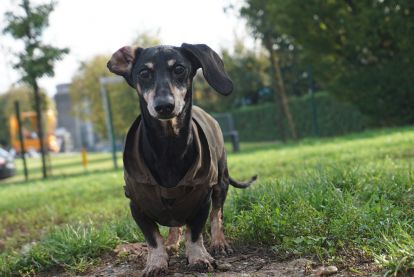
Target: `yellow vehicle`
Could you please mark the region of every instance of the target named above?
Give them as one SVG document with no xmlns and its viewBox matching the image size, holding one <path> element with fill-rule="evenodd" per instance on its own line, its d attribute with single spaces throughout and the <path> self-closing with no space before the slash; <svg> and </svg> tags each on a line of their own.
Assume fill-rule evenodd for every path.
<svg viewBox="0 0 414 277">
<path fill-rule="evenodd" d="M 24 139 L 24 146 L 26 151 L 31 150 L 40 151 L 40 143 L 38 138 L 37 121 L 37 116 L 35 112 L 21 112 L 22 127 L 22 131 Z M 44 123 L 45 121 L 44 128 L 44 144 L 48 149 L 49 151 L 58 152 L 59 148 L 57 142 L 56 136 L 54 135 L 56 127 L 56 116 L 52 110 L 49 110 L 43 113 Z M 18 123 L 17 119 L 15 115 L 9 117 L 9 121 L 11 140 L 12 146 L 18 154 L 21 152 L 18 131 Z"/>
</svg>

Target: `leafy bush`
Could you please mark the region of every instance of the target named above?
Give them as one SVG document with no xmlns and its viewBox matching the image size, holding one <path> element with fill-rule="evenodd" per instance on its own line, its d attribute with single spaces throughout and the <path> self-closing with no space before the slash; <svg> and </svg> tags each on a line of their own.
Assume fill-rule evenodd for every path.
<svg viewBox="0 0 414 277">
<path fill-rule="evenodd" d="M 353 106 L 346 103 L 340 102 L 326 93 L 321 92 L 316 94 L 314 98 L 314 103 L 316 111 L 316 118 L 317 128 L 315 129 L 313 121 L 313 115 L 312 100 L 310 96 L 298 98 L 292 98 L 289 104 L 296 126 L 299 138 L 311 137 L 316 135 L 323 136 L 335 136 L 360 131 L 372 126 L 368 118 L 364 116 Z M 241 141 L 258 141 L 279 140 L 283 139 L 282 131 L 287 129 L 286 121 L 282 121 L 284 126 L 278 126 L 280 114 L 274 102 L 262 105 L 243 108 L 232 112 L 235 128 L 239 133 Z"/>
</svg>

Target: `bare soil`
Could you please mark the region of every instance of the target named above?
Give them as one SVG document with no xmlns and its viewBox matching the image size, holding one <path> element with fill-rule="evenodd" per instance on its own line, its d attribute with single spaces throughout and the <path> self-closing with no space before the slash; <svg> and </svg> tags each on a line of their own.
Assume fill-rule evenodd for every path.
<svg viewBox="0 0 414 277">
<path fill-rule="evenodd" d="M 217 263 L 214 271 L 205 273 L 194 272 L 189 270 L 183 249 L 176 255 L 171 257 L 169 263 L 169 273 L 165 276 L 178 277 L 201 276 L 218 276 L 233 277 L 240 276 L 245 277 L 256 276 L 260 277 L 269 276 L 364 276 L 372 276 L 379 275 L 378 268 L 371 262 L 360 260 L 360 263 L 352 263 L 352 265 L 322 265 L 312 260 L 303 258 L 287 260 L 283 260 L 268 249 L 264 248 L 247 246 L 240 247 L 235 247 L 235 252 L 227 257 L 222 257 L 216 258 Z M 119 245 L 112 254 L 103 257 L 101 262 L 93 268 L 81 275 L 84 276 L 94 276 L 107 277 L 111 276 L 126 277 L 139 277 L 145 265 L 147 253 L 147 246 L 143 243 Z M 49 272 L 46 276 L 71 276 L 70 273 Z"/>
</svg>

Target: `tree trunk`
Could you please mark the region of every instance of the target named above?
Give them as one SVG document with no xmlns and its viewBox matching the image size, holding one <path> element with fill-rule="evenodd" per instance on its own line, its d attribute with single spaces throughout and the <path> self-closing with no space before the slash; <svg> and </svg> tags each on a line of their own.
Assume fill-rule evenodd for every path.
<svg viewBox="0 0 414 277">
<path fill-rule="evenodd" d="M 42 170 L 43 178 L 47 178 L 46 156 L 46 148 L 44 144 L 44 136 L 43 123 L 41 109 L 41 101 L 39 89 L 38 85 L 36 81 L 35 82 L 34 80 L 33 85 L 35 100 L 35 105 L 37 121 L 38 136 L 40 145 L 40 149 L 42 161 Z"/>
<path fill-rule="evenodd" d="M 280 67 L 279 60 L 275 52 L 271 43 L 266 43 L 266 47 L 270 54 L 271 65 L 273 69 L 275 76 L 276 91 L 278 92 L 280 106 L 287 121 L 290 133 L 293 140 L 297 140 L 297 136 L 295 124 L 288 105 L 288 97 L 287 97 L 283 80 Z"/>
</svg>

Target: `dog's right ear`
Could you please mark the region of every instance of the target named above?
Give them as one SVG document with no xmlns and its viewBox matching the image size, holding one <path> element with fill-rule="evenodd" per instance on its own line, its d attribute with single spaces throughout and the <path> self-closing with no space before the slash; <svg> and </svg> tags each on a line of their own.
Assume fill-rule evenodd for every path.
<svg viewBox="0 0 414 277">
<path fill-rule="evenodd" d="M 114 53 L 109 61 L 108 60 L 107 67 L 111 72 L 124 77 L 127 82 L 131 87 L 135 88 L 131 77 L 131 73 L 134 62 L 143 48 L 139 48 L 141 47 L 124 46 Z"/>
</svg>

